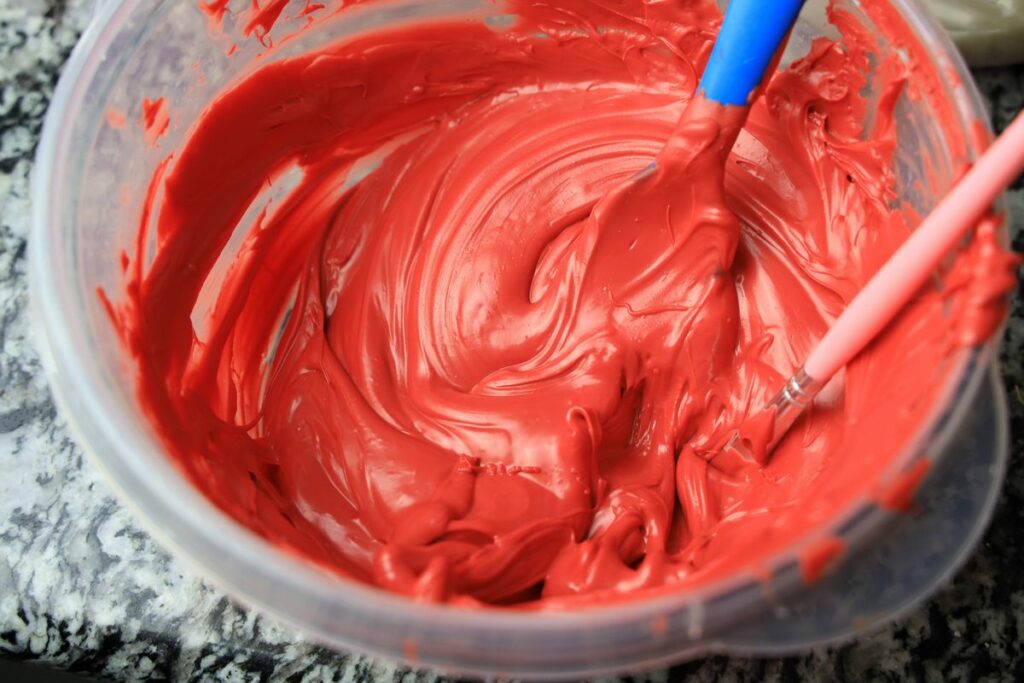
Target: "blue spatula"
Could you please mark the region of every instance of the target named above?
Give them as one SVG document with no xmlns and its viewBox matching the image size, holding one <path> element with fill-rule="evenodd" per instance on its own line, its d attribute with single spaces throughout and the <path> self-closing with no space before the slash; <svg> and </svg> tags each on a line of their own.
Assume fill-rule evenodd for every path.
<svg viewBox="0 0 1024 683">
<path fill-rule="evenodd" d="M 787 37 L 803 5 L 805 0 L 731 0 L 727 8 L 723 24 L 698 89 L 698 94 L 723 105 L 748 106 Z"/>
</svg>

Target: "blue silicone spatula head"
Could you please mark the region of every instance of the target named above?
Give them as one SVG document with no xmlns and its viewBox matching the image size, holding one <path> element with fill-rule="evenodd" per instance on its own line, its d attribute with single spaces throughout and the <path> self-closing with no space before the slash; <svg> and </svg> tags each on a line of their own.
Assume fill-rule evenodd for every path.
<svg viewBox="0 0 1024 683">
<path fill-rule="evenodd" d="M 805 0 L 731 0 L 727 8 L 723 24 L 698 89 L 698 94 L 721 105 L 748 106 L 794 24 Z"/>
</svg>

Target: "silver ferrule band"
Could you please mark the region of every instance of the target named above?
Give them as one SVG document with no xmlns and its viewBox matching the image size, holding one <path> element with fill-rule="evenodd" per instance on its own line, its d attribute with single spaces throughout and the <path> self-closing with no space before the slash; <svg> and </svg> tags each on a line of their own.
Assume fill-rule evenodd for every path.
<svg viewBox="0 0 1024 683">
<path fill-rule="evenodd" d="M 802 366 L 785 384 L 769 403 L 767 407 L 775 409 L 775 422 L 772 439 L 768 447 L 773 449 L 820 392 L 826 383 L 811 377 Z"/>
</svg>

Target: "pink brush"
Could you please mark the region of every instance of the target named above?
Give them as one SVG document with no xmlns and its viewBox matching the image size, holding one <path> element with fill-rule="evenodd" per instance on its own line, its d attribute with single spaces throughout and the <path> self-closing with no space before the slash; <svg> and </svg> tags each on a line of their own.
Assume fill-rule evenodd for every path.
<svg viewBox="0 0 1024 683">
<path fill-rule="evenodd" d="M 825 335 L 803 364 L 766 407 L 775 412 L 772 436 L 760 461 L 765 459 L 830 379 L 875 338 L 933 273 L 941 260 L 993 204 L 997 197 L 1024 170 L 1024 114 L 1020 114 L 858 294 Z M 755 462 L 754 455 L 742 441 L 738 431 L 733 433 L 723 450 L 733 452 L 747 462 Z"/>
</svg>

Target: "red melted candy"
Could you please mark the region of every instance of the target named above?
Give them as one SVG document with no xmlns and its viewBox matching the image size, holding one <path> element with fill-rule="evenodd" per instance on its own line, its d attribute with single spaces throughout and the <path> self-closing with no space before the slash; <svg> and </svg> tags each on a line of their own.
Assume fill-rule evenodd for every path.
<svg viewBox="0 0 1024 683">
<path fill-rule="evenodd" d="M 311 54 L 268 61 L 215 100 L 153 181 L 141 225 L 155 225 L 155 258 L 146 265 L 144 232 L 113 317 L 139 369 L 139 402 L 173 456 L 199 489 L 231 516 L 278 546 L 341 574 L 428 601 L 566 607 L 701 585 L 760 565 L 871 492 L 926 416 L 956 364 L 958 343 L 978 343 L 998 324 L 1009 262 L 990 228 L 956 259 L 953 289 L 926 288 L 887 333 L 847 369 L 763 466 L 724 471 L 707 462 L 732 429 L 754 415 L 911 227 L 896 201 L 894 105 L 912 72 L 842 11 L 830 13 L 843 43 L 820 39 L 807 56 L 775 75 L 741 132 L 734 111 L 690 100 L 722 17 L 712 0 L 508 2 L 518 22 L 498 30 L 473 21 L 408 25 L 348 39 Z M 264 38 L 284 6 L 268 2 L 258 20 Z M 871 103 L 861 96 L 872 63 L 881 97 Z M 211 14 L 223 18 L 223 2 L 206 2 Z M 919 67 L 914 78 L 932 85 L 930 71 Z M 630 181 L 657 158 L 657 171 Z M 817 554 L 814 573 L 835 553 Z"/>
</svg>

